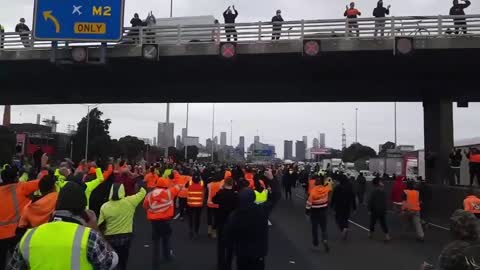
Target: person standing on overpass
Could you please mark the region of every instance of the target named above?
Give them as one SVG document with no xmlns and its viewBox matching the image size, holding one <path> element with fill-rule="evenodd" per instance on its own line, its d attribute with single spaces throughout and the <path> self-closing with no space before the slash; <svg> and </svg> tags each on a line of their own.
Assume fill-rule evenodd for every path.
<svg viewBox="0 0 480 270">
<path fill-rule="evenodd" d="M 379 0 L 377 4 L 377 6 L 373 11 L 373 15 L 376 19 L 375 21 L 375 25 L 374 36 L 376 37 L 378 33 L 379 29 L 382 37 L 384 36 L 385 20 L 386 15 L 390 15 L 390 7 L 392 6 L 388 5 L 386 9 L 383 5 L 383 0 Z"/>
<path fill-rule="evenodd" d="M 236 10 L 234 5 L 232 6 L 234 13 L 232 11 L 230 6 L 224 11 L 223 15 L 225 22 L 225 24 L 235 24 L 235 19 L 236 19 L 238 15 L 238 11 Z M 229 26 L 225 26 L 225 30 L 227 38 L 227 41 L 230 41 L 230 36 L 233 35 L 234 40 L 236 43 L 237 39 L 237 32 L 234 25 L 227 25 Z"/>
<path fill-rule="evenodd" d="M 329 198 L 329 194 L 331 191 L 328 186 L 324 186 L 324 177 L 316 175 L 315 178 L 315 184 L 309 192 L 308 199 L 306 203 L 306 213 L 310 218 L 311 223 L 312 227 L 313 247 L 315 249 L 317 249 L 319 245 L 318 234 L 318 226 L 320 226 L 322 234 L 322 242 L 324 246 L 326 252 L 328 253 L 330 249 L 328 244 L 327 235 L 327 219 Z"/>
<path fill-rule="evenodd" d="M 22 42 L 25 48 L 31 47 L 30 42 L 29 34 L 27 33 L 22 34 L 24 33 L 22 32 L 30 32 L 30 28 L 25 24 L 25 19 L 23 18 L 21 18 L 19 23 L 17 24 L 15 28 L 15 32 L 20 33 L 21 42 Z"/>
<path fill-rule="evenodd" d="M 281 15 L 281 10 L 277 10 L 276 12 L 276 16 L 272 17 L 272 19 L 271 21 L 273 25 L 272 28 L 272 40 L 279 40 L 281 35 L 282 26 L 282 22 L 284 21 Z"/>
<path fill-rule="evenodd" d="M 0 49 L 3 49 L 4 45 L 4 36 L 5 30 L 4 26 L 0 24 Z"/>
<path fill-rule="evenodd" d="M 359 32 L 359 25 L 357 21 L 358 16 L 361 16 L 361 12 L 357 9 L 355 8 L 355 4 L 356 3 L 352 2 L 350 4 L 350 8 L 347 4 L 344 14 L 345 17 L 347 17 L 347 23 L 349 30 L 349 32 L 351 35 L 353 27 L 354 28 L 356 28 L 357 37 L 359 37 L 360 33 Z"/>
<path fill-rule="evenodd" d="M 462 0 L 465 2 L 461 4 L 460 5 L 459 0 L 453 0 L 453 5 L 450 10 L 449 15 L 454 16 L 465 16 L 465 14 L 464 9 L 469 7 L 472 3 L 468 0 Z M 467 35 L 467 25 L 466 18 L 456 18 L 452 20 L 454 20 L 455 30 L 455 34 L 459 34 L 459 29 L 461 29 L 465 35 L 466 33 Z"/>
</svg>

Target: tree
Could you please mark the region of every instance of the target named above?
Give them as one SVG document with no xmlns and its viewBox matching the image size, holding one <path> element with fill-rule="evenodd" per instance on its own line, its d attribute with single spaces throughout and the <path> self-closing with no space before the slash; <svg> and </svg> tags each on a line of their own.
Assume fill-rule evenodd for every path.
<svg viewBox="0 0 480 270">
<path fill-rule="evenodd" d="M 136 137 L 130 136 L 126 136 L 121 138 L 120 138 L 118 142 L 120 146 L 122 155 L 128 159 L 129 160 L 134 160 L 146 150 L 146 146 L 144 142 Z"/>
<path fill-rule="evenodd" d="M 347 148 L 343 151 L 343 156 L 342 158 L 344 162 L 354 162 L 358 160 L 365 159 L 376 156 L 376 151 L 371 148 L 367 146 L 365 146 L 359 143 L 353 143 Z"/>
<path fill-rule="evenodd" d="M 390 141 L 387 141 L 386 143 L 382 145 L 379 153 L 379 156 L 383 157 L 386 156 L 387 150 L 391 149 L 395 149 L 396 147 L 395 143 Z"/>
<path fill-rule="evenodd" d="M 182 150 L 177 150 L 177 160 L 180 161 L 189 161 L 191 158 L 193 161 L 197 160 L 197 155 L 198 157 L 199 150 L 197 146 L 192 145 L 187 147 L 187 160 L 185 160 L 185 148 L 184 146 Z"/>
<path fill-rule="evenodd" d="M 8 127 L 4 126 L 0 126 L 0 166 L 3 166 L 3 164 L 10 164 L 12 161 L 12 159 L 15 154 L 16 141 L 16 137 L 14 133 Z"/>
<path fill-rule="evenodd" d="M 90 111 L 88 124 L 89 128 L 88 159 L 106 159 L 110 155 L 111 149 L 111 141 L 109 133 L 109 127 L 111 123 L 110 119 L 101 120 L 101 117 L 104 113 L 95 108 Z M 83 117 L 81 121 L 78 123 L 77 132 L 74 138 L 74 151 L 73 156 L 75 161 L 78 161 L 84 158 L 85 154 L 85 150 L 87 129 L 87 117 Z"/>
</svg>

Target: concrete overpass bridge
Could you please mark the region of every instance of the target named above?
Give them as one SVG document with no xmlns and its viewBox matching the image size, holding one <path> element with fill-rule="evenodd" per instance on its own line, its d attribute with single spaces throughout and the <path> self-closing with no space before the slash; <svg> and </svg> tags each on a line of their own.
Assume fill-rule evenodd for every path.
<svg viewBox="0 0 480 270">
<path fill-rule="evenodd" d="M 378 25 L 378 20 L 371 18 L 357 19 L 358 31 L 350 29 L 351 22 L 344 19 L 332 20 L 293 21 L 282 23 L 281 40 L 272 40 L 273 31 L 271 23 L 235 23 L 238 39 L 229 41 L 224 30 L 225 25 L 182 25 L 167 27 L 125 28 L 124 37 L 120 42 L 106 44 L 33 41 L 27 37 L 22 41 L 17 33 L 6 33 L 0 55 L 0 99 L 2 104 L 23 104 L 153 102 L 264 102 L 351 101 L 416 101 L 424 103 L 425 145 L 428 157 L 433 161 L 427 171 L 428 178 L 440 183 L 447 173 L 449 152 L 453 144 L 452 101 L 480 101 L 480 93 L 477 89 L 477 59 L 480 55 L 480 15 L 462 16 L 389 17 L 385 19 L 385 26 Z M 465 20 L 468 25 L 467 33 L 456 34 L 453 19 Z"/>
</svg>

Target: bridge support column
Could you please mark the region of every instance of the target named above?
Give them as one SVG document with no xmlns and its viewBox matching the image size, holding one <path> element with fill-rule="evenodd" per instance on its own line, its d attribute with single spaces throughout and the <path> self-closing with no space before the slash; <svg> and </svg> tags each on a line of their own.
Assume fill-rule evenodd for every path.
<svg viewBox="0 0 480 270">
<path fill-rule="evenodd" d="M 453 145 L 453 115 L 452 102 L 445 100 L 429 100 L 423 102 L 424 114 L 424 134 L 425 156 L 425 170 L 426 178 L 429 183 L 436 184 L 448 183 L 449 161 L 449 155 Z"/>
</svg>

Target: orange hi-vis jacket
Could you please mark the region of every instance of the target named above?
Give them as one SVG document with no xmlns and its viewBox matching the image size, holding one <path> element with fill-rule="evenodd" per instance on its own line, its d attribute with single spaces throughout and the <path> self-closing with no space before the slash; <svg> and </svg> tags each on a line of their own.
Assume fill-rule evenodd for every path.
<svg viewBox="0 0 480 270">
<path fill-rule="evenodd" d="M 144 182 L 146 182 L 147 186 L 147 188 L 152 189 L 153 189 L 157 187 L 157 183 L 159 176 L 155 173 L 149 172 L 151 173 L 146 174 L 145 177 Z"/>
<path fill-rule="evenodd" d="M 473 195 L 469 195 L 471 196 L 467 196 L 464 201 L 464 210 L 474 214 L 480 214 L 480 198 L 477 197 Z"/>
<path fill-rule="evenodd" d="M 202 181 L 198 182 L 200 183 L 195 183 L 191 180 L 189 183 L 187 199 L 187 205 L 190 207 L 203 207 L 204 201 L 205 190 L 204 189 L 204 182 Z"/>
<path fill-rule="evenodd" d="M 5 185 L 0 187 L 0 197 L 2 201 L 2 205 L 0 208 L 0 240 L 3 239 L 14 237 L 17 226 L 21 216 L 21 212 L 30 201 L 29 196 L 37 190 L 38 190 L 39 180 L 34 180 L 34 181 L 14 183 Z"/>
<path fill-rule="evenodd" d="M 402 207 L 404 210 L 417 212 L 421 210 L 420 203 L 419 192 L 416 190 L 404 190 L 404 192 L 406 195 L 406 199 L 403 203 Z"/>
<path fill-rule="evenodd" d="M 219 205 L 212 202 L 213 197 L 217 194 L 223 184 L 222 182 L 212 182 L 208 184 L 208 193 L 207 206 L 210 208 L 219 208 Z"/>
<path fill-rule="evenodd" d="M 472 163 L 480 163 L 480 154 L 470 154 L 469 161 Z"/>
<path fill-rule="evenodd" d="M 148 193 L 144 201 L 143 207 L 147 210 L 147 220 L 169 220 L 173 218 L 175 205 L 174 200 L 179 191 L 179 186 L 175 185 L 175 186 L 168 188 L 155 188 L 152 192 Z"/>
<path fill-rule="evenodd" d="M 53 192 L 46 195 L 42 198 L 34 202 L 27 205 L 23 210 L 21 218 L 19 222 L 18 227 L 23 228 L 34 228 L 46 223 L 49 222 L 56 207 L 58 196 L 58 192 Z"/>
<path fill-rule="evenodd" d="M 328 202 L 330 189 L 328 186 L 318 185 L 319 186 L 315 186 L 311 189 L 306 205 L 306 209 L 313 209 L 324 208 L 328 207 Z"/>
<path fill-rule="evenodd" d="M 180 185 L 181 188 L 179 194 L 178 192 L 178 197 L 181 198 L 187 198 L 188 196 L 188 190 L 185 186 L 189 181 L 190 183 L 192 177 L 187 175 L 180 175 L 180 177 L 174 179 L 175 183 L 179 185 Z"/>
</svg>

